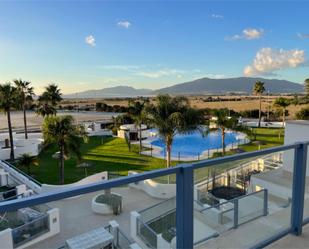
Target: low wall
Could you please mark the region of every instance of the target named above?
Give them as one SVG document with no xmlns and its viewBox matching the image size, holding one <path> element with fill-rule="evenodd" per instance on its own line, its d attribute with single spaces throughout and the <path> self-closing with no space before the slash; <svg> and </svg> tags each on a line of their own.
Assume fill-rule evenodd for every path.
<svg viewBox="0 0 309 249">
<path fill-rule="evenodd" d="M 41 189 L 41 193 L 62 190 L 73 187 L 78 186 L 84 185 L 96 182 L 103 181 L 108 179 L 108 173 L 109 172 L 105 171 L 87 177 L 77 182 L 71 184 L 59 185 L 42 184 Z"/>
<path fill-rule="evenodd" d="M 114 212 L 113 207 L 106 203 L 97 202 L 96 199 L 100 196 L 106 194 L 99 194 L 92 198 L 91 207 L 93 212 L 100 214 L 113 214 Z M 117 193 L 111 192 L 112 195 L 115 195 L 120 197 L 121 198 L 123 197 Z M 122 208 L 122 201 L 121 203 L 121 210 Z"/>
<path fill-rule="evenodd" d="M 12 230 L 11 228 L 7 228 L 7 229 L 0 231 L 0 240 L 1 248 L 9 249 L 13 249 L 14 248 L 13 245 Z"/>
<path fill-rule="evenodd" d="M 263 122 L 263 120 L 260 124 L 260 127 L 265 128 L 280 128 L 285 127 L 285 124 L 282 122 Z M 258 127 L 258 121 L 243 121 L 241 124 L 245 126 L 252 127 Z"/>
<path fill-rule="evenodd" d="M 163 248 L 167 248 L 165 249 L 170 248 L 171 248 L 171 244 L 165 240 L 162 236 L 162 234 L 158 234 L 160 235 L 157 235 L 157 247 L 158 249 Z"/>
<path fill-rule="evenodd" d="M 87 129 L 88 136 L 111 136 L 113 135 L 112 131 L 108 129 L 95 131 L 89 129 L 88 131 Z"/>
<path fill-rule="evenodd" d="M 158 183 L 150 179 L 146 179 L 148 180 L 145 180 L 134 183 L 129 184 L 130 187 L 141 190 L 145 192 L 149 195 L 156 198 L 165 199 L 169 199 L 176 196 L 176 184 L 164 184 Z M 128 175 L 137 174 L 137 172 L 130 171 L 129 170 Z"/>
</svg>

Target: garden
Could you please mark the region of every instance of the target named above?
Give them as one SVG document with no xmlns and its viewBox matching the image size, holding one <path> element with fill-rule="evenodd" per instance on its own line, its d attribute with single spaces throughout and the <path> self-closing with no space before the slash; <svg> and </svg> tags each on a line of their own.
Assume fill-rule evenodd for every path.
<svg viewBox="0 0 309 249">
<path fill-rule="evenodd" d="M 139 149 L 138 145 L 131 145 L 130 151 L 124 139 L 112 137 L 90 137 L 88 143 L 82 143 L 81 147 L 82 161 L 87 162 L 87 175 L 91 175 L 99 172 L 106 171 L 118 176 L 125 176 L 131 170 L 140 172 L 153 170 L 166 167 L 166 162 L 165 160 L 139 154 Z M 54 184 L 59 184 L 59 161 L 52 156 L 58 151 L 57 145 L 49 145 L 43 149 L 38 158 L 38 165 L 31 166 L 31 176 L 43 183 Z M 267 148 L 283 144 L 284 136 L 284 129 L 256 128 L 254 131 L 256 141 L 250 143 L 239 147 L 242 151 L 250 151 Z M 66 184 L 75 182 L 85 177 L 85 169 L 81 167 L 76 167 L 79 163 L 75 156 L 65 159 L 64 175 Z M 26 172 L 29 170 L 20 166 L 19 168 Z M 165 179 L 156 179 L 161 182 L 165 182 Z M 227 152 L 227 155 L 237 153 L 235 152 Z M 179 162 L 172 162 L 172 165 L 176 165 Z M 233 167 L 233 165 L 227 165 L 224 169 L 228 167 Z M 208 173 L 203 170 L 203 174 Z"/>
</svg>

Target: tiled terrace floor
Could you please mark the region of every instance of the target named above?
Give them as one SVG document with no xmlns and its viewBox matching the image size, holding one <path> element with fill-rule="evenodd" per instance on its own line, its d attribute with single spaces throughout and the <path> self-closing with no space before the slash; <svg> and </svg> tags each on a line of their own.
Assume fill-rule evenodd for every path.
<svg viewBox="0 0 309 249">
<path fill-rule="evenodd" d="M 303 229 L 303 234 L 300 236 L 288 235 L 283 238 L 279 240 L 267 247 L 267 249 L 302 249 L 309 248 L 309 225 L 306 225 Z"/>
<path fill-rule="evenodd" d="M 162 201 L 162 199 L 157 199 L 153 198 L 141 191 L 130 188 L 113 188 L 111 192 L 120 193 L 123 197 L 123 211 L 119 216 L 111 215 L 102 215 L 94 213 L 91 208 L 91 202 L 93 197 L 100 193 L 103 193 L 104 191 L 97 192 L 54 202 L 47 204 L 51 207 L 56 207 L 60 209 L 60 233 L 57 235 L 29 247 L 29 248 L 46 249 L 58 248 L 65 244 L 66 240 L 80 234 L 101 226 L 107 226 L 111 220 L 116 220 L 119 224 L 122 231 L 124 231 L 127 236 L 130 236 L 130 211 L 139 211 Z"/>
</svg>

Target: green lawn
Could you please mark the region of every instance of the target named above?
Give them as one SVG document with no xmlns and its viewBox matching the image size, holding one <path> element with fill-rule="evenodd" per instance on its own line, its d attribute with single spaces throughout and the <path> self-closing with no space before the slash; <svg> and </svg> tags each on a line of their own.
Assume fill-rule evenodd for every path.
<svg viewBox="0 0 309 249">
<path fill-rule="evenodd" d="M 284 142 L 284 129 L 282 128 L 273 129 L 269 128 L 257 128 L 253 130 L 256 134 L 256 140 L 261 142 L 264 143 L 259 146 L 259 145 L 254 142 L 254 141 L 249 144 L 245 145 L 241 145 L 240 148 L 246 151 L 252 151 L 260 149 L 264 149 L 276 146 L 281 146 Z"/>
<path fill-rule="evenodd" d="M 111 171 L 123 175 L 127 175 L 128 170 L 145 171 L 156 169 L 164 167 L 166 164 L 164 160 L 141 155 L 138 154 L 138 147 L 134 144 L 129 152 L 127 145 L 123 139 L 117 138 L 104 138 L 103 145 L 100 137 L 90 137 L 88 143 L 82 145 L 81 150 L 84 160 L 90 163 L 91 167 L 87 169 L 89 175 L 104 171 Z M 39 181 L 43 183 L 57 184 L 59 180 L 58 175 L 59 170 L 58 165 L 58 160 L 52 158 L 52 155 L 58 150 L 56 146 L 49 146 L 43 150 L 38 157 L 39 162 L 39 166 L 32 166 L 31 171 L 31 175 Z M 85 177 L 84 169 L 76 167 L 77 161 L 75 157 L 65 160 L 65 183 L 71 183 L 79 180 Z M 26 173 L 26 169 L 23 169 Z"/>
<path fill-rule="evenodd" d="M 98 137 L 90 137 L 89 142 L 82 145 L 81 152 L 82 150 L 83 160 L 88 162 L 92 165 L 88 170 L 88 175 L 104 171 L 108 171 L 117 173 L 121 175 L 127 175 L 128 170 L 141 171 L 147 171 L 155 169 L 164 168 L 166 164 L 164 160 L 138 154 L 138 145 L 133 145 L 130 152 L 124 139 L 116 138 L 105 138 L 102 145 L 102 139 Z M 59 173 L 58 160 L 52 158 L 52 155 L 58 150 L 56 146 L 49 146 L 43 150 L 38 157 L 39 165 L 31 167 L 31 175 L 39 181 L 43 183 L 56 184 L 59 182 Z M 283 144 L 283 129 L 277 129 L 261 128 L 256 130 L 256 139 L 264 143 L 261 147 L 261 149 L 276 146 Z M 76 167 L 77 163 L 77 159 L 73 157 L 65 161 L 65 183 L 71 183 L 79 180 L 85 177 L 84 169 Z M 259 149 L 259 146 L 253 142 L 247 145 L 241 145 L 240 148 L 246 151 L 251 151 Z M 204 178 L 208 173 L 208 169 L 196 171 L 200 178 Z M 226 164 L 219 168 L 218 172 L 231 167 L 235 164 Z M 163 177 L 157 180 L 164 181 L 167 180 Z M 226 154 L 232 154 L 230 151 Z M 281 135 L 279 140 L 279 134 Z M 23 169 L 26 173 L 26 169 Z"/>
</svg>

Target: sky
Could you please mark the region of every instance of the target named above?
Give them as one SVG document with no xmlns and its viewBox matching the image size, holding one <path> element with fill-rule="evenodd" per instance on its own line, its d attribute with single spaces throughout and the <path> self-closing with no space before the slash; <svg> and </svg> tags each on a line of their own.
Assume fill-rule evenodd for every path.
<svg viewBox="0 0 309 249">
<path fill-rule="evenodd" d="M 221 78 L 246 76 L 251 77 L 259 76 L 269 78 L 284 79 L 299 83 L 309 76 L 309 21 L 308 17 L 309 1 L 304 0 L 288 1 L 190 1 L 72 1 L 0 1 L 0 83 L 8 82 L 16 78 L 31 81 L 38 94 L 48 83 L 56 83 L 66 93 L 124 85 L 140 88 L 156 89 L 204 77 Z"/>
</svg>

